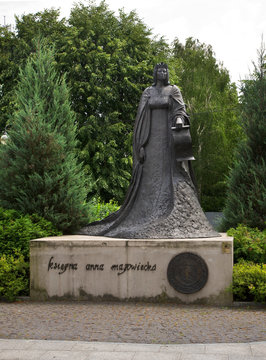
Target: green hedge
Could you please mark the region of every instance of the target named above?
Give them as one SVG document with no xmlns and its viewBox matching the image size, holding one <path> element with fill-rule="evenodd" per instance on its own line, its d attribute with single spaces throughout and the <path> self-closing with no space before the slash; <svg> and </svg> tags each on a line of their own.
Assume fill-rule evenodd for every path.
<svg viewBox="0 0 266 360">
<path fill-rule="evenodd" d="M 14 255 L 18 252 L 24 256 L 26 262 L 29 260 L 29 244 L 30 240 L 44 237 L 61 235 L 62 233 L 57 230 L 50 222 L 42 218 L 37 215 L 27 215 L 23 216 L 18 212 L 14 210 L 6 210 L 0 207 L 0 255 Z"/>
<path fill-rule="evenodd" d="M 242 261 L 234 265 L 233 272 L 233 284 L 232 288 L 235 301 L 245 301 L 266 302 L 266 264 L 261 265 L 248 262 Z"/>
<path fill-rule="evenodd" d="M 236 228 L 232 228 L 228 230 L 227 234 L 234 237 L 234 263 L 238 263 L 241 259 L 243 260 L 250 261 L 254 263 L 262 264 L 266 264 L 266 230 L 261 231 L 256 228 L 250 228 L 241 224 Z"/>
<path fill-rule="evenodd" d="M 266 296 L 266 230 L 261 231 L 256 228 L 251 228 L 241 224 L 236 227 L 228 230 L 227 234 L 234 237 L 234 257 L 233 280 L 232 289 L 235 301 L 246 301 L 265 302 Z"/>
<path fill-rule="evenodd" d="M 6 210 L 0 207 L 0 297 L 9 300 L 13 300 L 20 295 L 29 295 L 29 248 L 30 240 L 43 237 L 62 235 L 50 222 L 36 215 L 30 215 L 22 216 L 19 212 L 12 210 Z"/>
<path fill-rule="evenodd" d="M 16 253 L 16 256 L 8 255 L 2 255 L 0 258 L 0 298 L 3 298 L 9 301 L 15 300 L 18 295 L 28 295 L 29 289 L 29 263 L 25 262 L 24 258 L 22 254 Z"/>
</svg>

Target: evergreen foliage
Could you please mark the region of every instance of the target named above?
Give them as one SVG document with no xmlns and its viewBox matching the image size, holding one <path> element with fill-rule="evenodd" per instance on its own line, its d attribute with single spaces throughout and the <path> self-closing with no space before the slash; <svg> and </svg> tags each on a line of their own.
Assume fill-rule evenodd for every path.
<svg viewBox="0 0 266 360">
<path fill-rule="evenodd" d="M 14 91 L 18 78 L 19 68 L 24 66 L 28 57 L 31 52 L 35 51 L 34 40 L 36 36 L 41 36 L 47 39 L 50 45 L 54 44 L 58 39 L 64 33 L 66 20 L 64 18 L 59 21 L 59 10 L 50 9 L 34 14 L 23 15 L 21 19 L 16 16 L 16 32 L 14 33 L 9 30 L 7 26 L 0 26 L 0 115 L 0 129 L 4 129 L 5 126 L 8 120 L 8 116 L 14 111 L 15 105 L 15 91 Z"/>
<path fill-rule="evenodd" d="M 228 191 L 226 203 L 224 211 L 224 218 L 221 225 L 223 231 L 231 227 L 235 227 L 241 223 L 251 227 L 256 227 L 262 230 L 265 228 L 266 200 L 266 128 L 265 124 L 266 114 L 266 78 L 265 74 L 266 68 L 266 57 L 264 45 L 259 52 L 259 59 L 258 64 L 255 68 L 251 78 L 242 82 L 241 108 L 242 108 L 241 116 L 243 128 L 247 139 L 240 144 L 235 162 L 229 178 Z"/>
<path fill-rule="evenodd" d="M 8 119 L 8 115 L 12 112 L 14 105 L 14 98 L 13 91 L 14 85 L 18 75 L 18 64 L 17 66 L 18 59 L 16 55 L 19 41 L 15 38 L 17 37 L 5 27 L 0 27 L 0 116 L 0 130 L 4 129 L 7 123 Z"/>
<path fill-rule="evenodd" d="M 84 200 L 86 196 L 85 178 L 80 164 L 78 164 L 75 152 L 76 143 L 75 134 L 76 128 L 74 124 L 75 116 L 70 106 L 69 94 L 64 77 L 59 79 L 55 69 L 54 51 L 45 46 L 41 41 L 36 41 L 37 50 L 29 58 L 24 68 L 20 70 L 18 86 L 16 92 L 17 111 L 13 114 L 12 127 L 9 133 L 10 138 L 6 145 L 0 147 L 0 202 L 3 207 L 18 210 L 25 214 L 37 214 L 52 222 L 57 228 L 63 231 L 69 231 L 81 225 L 86 218 L 86 209 L 84 205 Z"/>
</svg>

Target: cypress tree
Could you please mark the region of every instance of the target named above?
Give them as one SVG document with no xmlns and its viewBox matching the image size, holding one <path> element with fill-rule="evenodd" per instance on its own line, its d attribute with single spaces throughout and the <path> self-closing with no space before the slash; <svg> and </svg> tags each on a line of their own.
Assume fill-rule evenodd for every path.
<svg viewBox="0 0 266 360">
<path fill-rule="evenodd" d="M 236 159 L 229 178 L 227 199 L 224 211 L 224 219 L 221 225 L 222 230 L 226 230 L 230 227 L 236 227 L 240 222 L 251 227 L 265 228 L 266 200 L 266 162 L 265 158 L 266 154 L 266 128 L 265 124 L 266 112 L 266 76 L 265 78 L 266 64 L 265 49 L 263 45 L 259 51 L 259 58 L 258 65 L 254 65 L 254 71 L 250 79 L 242 81 L 241 91 L 242 123 L 246 136 L 245 141 L 240 144 L 236 157 Z"/>
<path fill-rule="evenodd" d="M 42 40 L 36 40 L 36 52 L 30 55 L 24 68 L 20 69 L 19 80 L 16 92 L 17 109 L 10 121 L 11 128 L 7 144 L 0 147 L 0 203 L 3 207 L 16 209 L 25 214 L 31 214 L 35 213 L 49 220 L 56 225 L 58 229 L 68 232 L 80 226 L 86 219 L 86 208 L 84 204 L 86 195 L 85 179 L 81 164 L 78 163 L 75 151 L 76 145 L 76 135 L 75 116 L 70 104 L 69 95 L 64 76 L 60 78 L 56 72 L 55 67 L 54 50 L 45 46 Z"/>
</svg>

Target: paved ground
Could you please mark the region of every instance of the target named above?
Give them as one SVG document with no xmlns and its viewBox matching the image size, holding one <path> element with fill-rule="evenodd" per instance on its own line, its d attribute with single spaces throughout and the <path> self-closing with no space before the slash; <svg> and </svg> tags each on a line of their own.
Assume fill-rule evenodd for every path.
<svg viewBox="0 0 266 360">
<path fill-rule="evenodd" d="M 12 303 L 0 303 L 0 338 L 5 339 L 65 340 L 99 342 L 159 344 L 180 344 L 241 343 L 266 341 L 265 327 L 266 323 L 266 313 L 265 308 L 256 308 L 240 307 L 226 308 L 167 304 L 121 303 L 62 302 L 32 302 L 28 300 Z"/>
<path fill-rule="evenodd" d="M 0 360 L 28 360 L 32 359 L 37 360 L 266 360 L 266 342 L 262 342 L 239 344 L 211 344 L 207 345 L 199 344 L 173 345 L 156 345 L 104 343 L 99 343 L 71 341 L 20 340 L 19 340 L 0 340 Z"/>
</svg>

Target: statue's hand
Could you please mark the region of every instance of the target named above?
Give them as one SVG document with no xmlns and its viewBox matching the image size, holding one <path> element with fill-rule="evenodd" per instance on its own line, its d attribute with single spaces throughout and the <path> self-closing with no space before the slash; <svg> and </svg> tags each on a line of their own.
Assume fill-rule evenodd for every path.
<svg viewBox="0 0 266 360">
<path fill-rule="evenodd" d="M 145 151 L 143 147 L 141 147 L 139 151 L 139 160 L 141 164 L 144 163 L 145 159 Z"/>
</svg>

